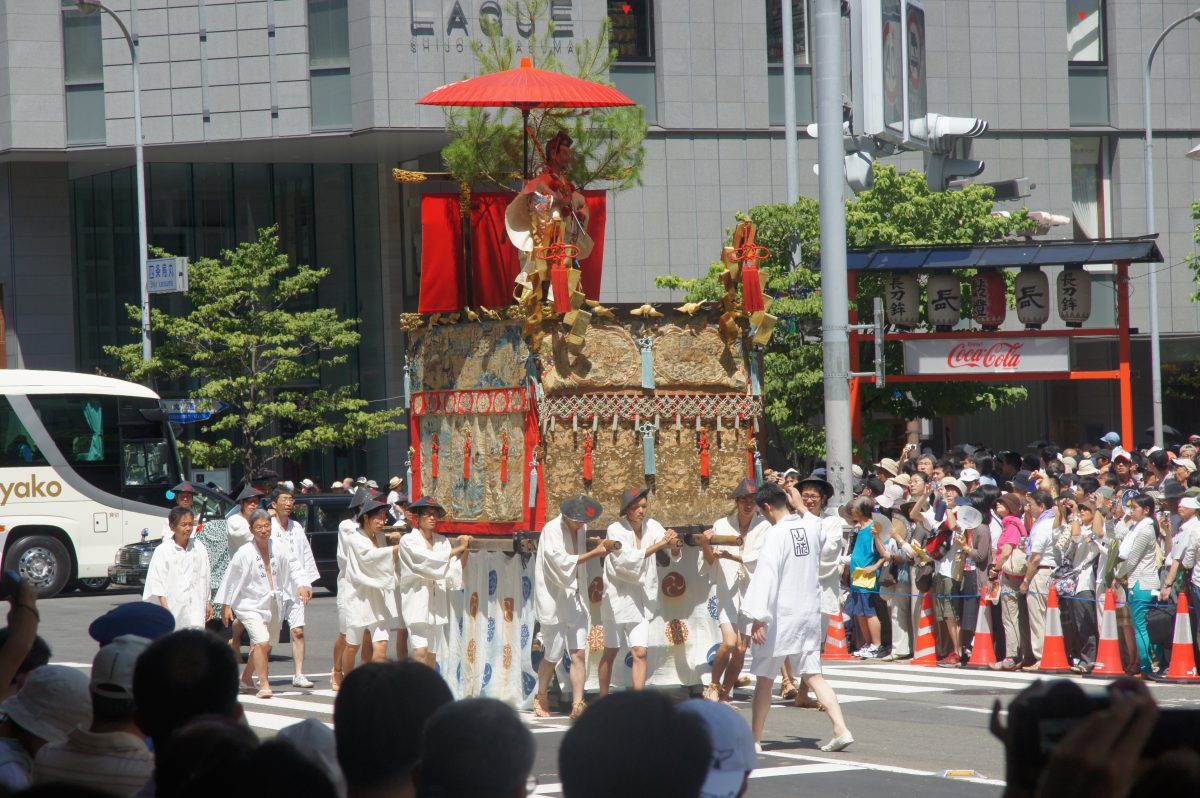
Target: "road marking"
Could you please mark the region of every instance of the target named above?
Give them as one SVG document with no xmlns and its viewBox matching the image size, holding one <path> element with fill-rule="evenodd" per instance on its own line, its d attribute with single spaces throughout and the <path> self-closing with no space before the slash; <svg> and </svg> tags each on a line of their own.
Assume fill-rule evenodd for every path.
<svg viewBox="0 0 1200 798">
<path fill-rule="evenodd" d="M 992 709 L 988 708 L 970 707 L 950 705 L 944 705 L 937 708 L 944 709 L 962 711 L 988 715 L 992 715 Z M 1000 710 L 1000 715 L 1007 715 L 1009 711 L 1005 710 Z"/>
<path fill-rule="evenodd" d="M 243 715 L 250 728 L 277 731 L 300 722 L 305 719 L 295 717 L 248 711 L 244 711 Z M 324 725 L 332 730 L 334 724 L 325 721 Z"/>
<path fill-rule="evenodd" d="M 238 700 L 244 704 L 266 708 L 275 708 L 299 711 L 318 714 L 333 715 L 333 709 L 331 705 L 315 702 L 308 702 L 274 697 L 270 699 L 261 698 L 251 695 L 241 695 Z"/>
<path fill-rule="evenodd" d="M 889 680 L 900 683 L 909 683 L 939 685 L 955 687 L 987 687 L 995 689 L 1012 690 L 1022 690 L 1025 685 L 1005 683 L 1000 681 L 975 678 L 950 677 L 935 673 L 923 675 L 899 673 L 865 672 L 860 668 L 823 668 L 822 675 L 875 680 Z"/>
<path fill-rule="evenodd" d="M 764 750 L 761 755 L 779 757 L 799 761 L 821 763 L 835 765 L 843 765 L 850 769 L 860 769 L 906 775 L 938 777 L 938 772 L 905 768 L 892 765 L 800 755 L 778 751 Z M 982 778 L 963 778 L 955 781 L 985 784 L 995 786 L 1004 786 L 1005 782 L 1001 780 Z"/>
<path fill-rule="evenodd" d="M 888 672 L 927 675 L 944 672 L 950 669 L 897 664 L 890 665 L 870 665 L 846 666 L 846 670 L 860 670 L 884 673 Z M 1058 679 L 1060 675 L 1046 674 L 1020 673 L 1001 671 L 987 671 L 991 678 L 1003 681 L 1018 681 L 1028 685 L 1038 680 L 1049 677 Z M 971 672 L 957 669 L 959 673 L 967 674 Z M 983 670 L 977 673 L 985 673 Z"/>
<path fill-rule="evenodd" d="M 826 678 L 825 682 L 835 689 L 843 689 L 873 691 L 891 693 L 903 693 L 907 694 L 922 693 L 947 692 L 949 688 L 944 687 L 892 684 L 867 684 L 860 682 Z"/>
<path fill-rule="evenodd" d="M 757 779 L 803 775 L 811 775 L 851 771 L 863 769 L 857 766 L 838 763 L 814 763 L 806 765 L 783 766 L 755 769 L 750 775 L 750 779 Z M 561 793 L 562 787 L 561 783 L 539 784 L 533 795 L 556 795 Z"/>
</svg>

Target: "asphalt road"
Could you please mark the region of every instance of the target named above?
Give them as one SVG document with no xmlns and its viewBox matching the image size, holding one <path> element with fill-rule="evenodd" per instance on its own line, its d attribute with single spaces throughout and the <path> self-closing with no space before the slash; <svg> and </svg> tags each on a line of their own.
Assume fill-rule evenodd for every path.
<svg viewBox="0 0 1200 798">
<path fill-rule="evenodd" d="M 920 667 L 897 663 L 829 663 L 824 672 L 839 696 L 856 742 L 841 754 L 822 754 L 817 747 L 830 737 L 830 725 L 823 712 L 776 704 L 768 718 L 762 753 L 749 795 L 767 798 L 791 798 L 796 795 L 847 796 L 953 796 L 1000 796 L 1002 789 L 1003 749 L 986 729 L 993 700 L 1008 701 L 1037 677 L 1029 674 Z M 332 643 L 336 633 L 336 612 L 332 595 L 322 592 L 315 596 L 308 611 L 308 674 L 318 685 L 308 692 L 290 686 L 290 646 L 276 646 L 272 667 L 276 698 L 265 700 L 242 696 L 248 721 L 263 737 L 308 716 L 331 722 L 334 695 L 328 688 Z M 87 667 L 97 648 L 85 631 L 92 619 L 118 604 L 141 598 L 133 592 L 112 590 L 91 596 L 69 595 L 41 602 L 41 633 L 51 646 L 55 662 Z M 559 718 L 541 720 L 526 716 L 539 744 L 535 767 L 541 795 L 558 795 L 557 749 L 569 722 Z M 1156 685 L 1151 686 L 1160 703 L 1179 707 L 1200 706 L 1200 686 Z M 749 691 L 739 691 L 737 704 L 749 717 Z M 1084 681 L 1087 689 L 1102 689 L 1102 680 Z"/>
</svg>

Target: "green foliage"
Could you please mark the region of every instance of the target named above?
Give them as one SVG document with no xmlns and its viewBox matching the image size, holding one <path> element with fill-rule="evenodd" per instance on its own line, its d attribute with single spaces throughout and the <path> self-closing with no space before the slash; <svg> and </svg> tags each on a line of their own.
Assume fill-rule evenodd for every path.
<svg viewBox="0 0 1200 798">
<path fill-rule="evenodd" d="M 536 140 L 545 143 L 561 128 L 573 137 L 576 154 L 568 176 L 580 189 L 600 181 L 616 191 L 639 185 L 645 156 L 642 144 L 647 128 L 642 107 L 633 106 L 624 108 L 573 109 L 538 109 L 530 114 L 529 125 Z M 493 17 L 482 17 L 483 39 L 470 42 L 482 75 L 517 67 L 522 56 L 530 57 L 535 67 L 611 86 L 608 76 L 617 52 L 609 48 L 610 24 L 606 18 L 596 39 L 583 38 L 567 44 L 553 38 L 554 24 L 550 19 L 550 0 L 507 0 L 504 8 L 505 18 L 516 20 L 523 34 L 519 39 L 503 36 Z M 488 182 L 506 190 L 519 181 L 523 158 L 522 116 L 513 108 L 447 108 L 447 128 L 454 138 L 442 151 L 443 160 L 454 178 L 471 184 Z M 538 174 L 542 160 L 536 144 L 530 140 L 530 175 Z M 561 57 L 564 49 L 574 58 L 574 67 L 568 70 Z"/>
<path fill-rule="evenodd" d="M 1197 223 L 1193 233 L 1193 239 L 1198 248 L 1200 248 L 1200 201 L 1194 201 L 1191 207 L 1193 220 Z M 1200 255 L 1194 252 L 1187 255 L 1186 260 L 1189 267 L 1193 272 L 1195 280 L 1200 287 Z M 1192 301 L 1200 301 L 1200 290 L 1191 296 Z"/>
<path fill-rule="evenodd" d="M 803 196 L 797 203 L 756 206 L 737 218 L 753 220 L 757 227 L 756 241 L 771 249 L 772 257 L 761 263 L 767 294 L 780 294 L 770 311 L 781 319 L 764 356 L 765 414 L 799 456 L 824 456 L 824 383 L 821 346 L 822 300 L 818 267 L 820 251 L 819 202 Z M 959 192 L 930 192 L 921 172 L 898 173 L 893 166 L 876 164 L 874 187 L 846 202 L 848 247 L 858 247 L 987 242 L 1030 231 L 1035 227 L 1024 208 L 1008 217 L 993 217 L 993 191 L 990 187 L 970 186 Z M 867 448 L 888 434 L 888 427 L 877 419 L 888 416 L 905 419 L 968 414 L 1024 401 L 1026 389 L 1012 386 L 963 382 L 905 385 L 903 391 L 864 386 L 859 408 L 863 415 L 863 439 L 856 443 Z M 655 278 L 657 286 L 685 291 L 688 301 L 711 300 L 721 296 L 721 264 L 714 263 L 705 277 L 687 280 L 672 276 Z M 870 318 L 873 297 L 882 293 L 882 277 L 865 276 L 851 300 L 863 321 Z M 902 371 L 901 346 L 893 343 L 887 345 L 888 372 Z M 969 316 L 969 282 L 974 270 L 963 270 L 963 316 Z M 863 347 L 862 370 L 869 370 L 873 354 L 870 347 Z"/>
<path fill-rule="evenodd" d="M 339 319 L 334 308 L 312 308 L 312 293 L 330 270 L 291 265 L 287 255 L 280 252 L 277 227 L 259 230 L 259 239 L 222 253 L 221 260 L 204 258 L 190 265 L 188 299 L 193 309 L 184 316 L 173 316 L 154 308 L 150 324 L 158 340 L 150 362 L 142 362 L 140 343 L 106 347 L 128 379 L 188 380 L 198 385 L 189 398 L 222 401 L 231 407 L 205 424 L 198 440 L 186 443 L 186 453 L 193 463 L 205 468 L 240 464 L 250 475 L 276 460 L 326 448 L 347 446 L 402 428 L 399 409 L 370 411 L 355 384 L 319 388 L 321 369 L 344 364 L 361 337 L 357 319 Z M 137 306 L 126 306 L 135 325 L 140 317 Z"/>
</svg>

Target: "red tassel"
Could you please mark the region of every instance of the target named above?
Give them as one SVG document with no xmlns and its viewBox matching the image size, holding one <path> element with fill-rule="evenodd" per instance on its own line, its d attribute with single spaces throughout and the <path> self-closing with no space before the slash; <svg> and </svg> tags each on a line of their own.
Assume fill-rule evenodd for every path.
<svg viewBox="0 0 1200 798">
<path fill-rule="evenodd" d="M 584 481 L 589 482 L 593 480 L 593 457 L 592 453 L 594 445 L 591 433 L 585 433 L 583 441 L 583 453 L 582 472 Z"/>
<path fill-rule="evenodd" d="M 709 451 L 710 445 L 706 431 L 701 431 L 699 440 L 700 458 L 700 478 L 709 480 L 711 472 L 710 455 Z"/>
<path fill-rule="evenodd" d="M 436 480 L 439 475 L 439 462 L 440 442 L 438 433 L 434 433 L 431 445 L 432 454 L 431 459 L 431 477 Z"/>
<path fill-rule="evenodd" d="M 748 448 L 748 479 L 755 480 L 755 448 L 753 445 Z"/>
<path fill-rule="evenodd" d="M 742 268 L 743 309 L 748 313 L 752 313 L 765 310 L 760 272 L 756 264 L 748 262 Z"/>
<path fill-rule="evenodd" d="M 568 280 L 568 268 L 561 259 L 551 268 L 551 284 L 554 295 L 554 305 L 556 313 L 566 313 L 572 310 L 570 299 L 571 298 Z"/>
<path fill-rule="evenodd" d="M 472 448 L 471 435 L 468 429 L 465 436 L 464 447 L 463 480 L 468 481 L 470 477 L 471 452 Z"/>
<path fill-rule="evenodd" d="M 502 484 L 506 484 L 508 480 L 508 464 L 509 448 L 507 431 L 503 431 L 501 441 L 500 480 Z"/>
</svg>

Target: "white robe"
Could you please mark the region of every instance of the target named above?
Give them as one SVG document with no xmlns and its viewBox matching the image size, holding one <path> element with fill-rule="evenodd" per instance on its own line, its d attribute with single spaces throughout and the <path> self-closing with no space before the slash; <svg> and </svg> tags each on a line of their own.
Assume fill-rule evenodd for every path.
<svg viewBox="0 0 1200 798">
<path fill-rule="evenodd" d="M 253 539 L 248 520 L 239 512 L 228 518 L 227 523 L 229 557 L 231 561 L 237 551 Z"/>
<path fill-rule="evenodd" d="M 749 572 L 741 562 L 717 557 L 709 567 L 710 577 L 715 586 L 718 603 L 725 606 L 736 623 L 736 616 L 741 603 L 745 588 L 749 581 Z M 756 512 L 751 519 L 748 531 L 743 539 L 743 545 L 713 545 L 714 553 L 723 550 L 737 555 L 743 558 L 750 538 L 757 537 L 754 553 L 755 558 L 761 545 L 761 537 L 771 525 L 760 515 Z M 738 522 L 737 511 L 714 522 L 712 526 L 715 535 L 742 535 Z"/>
<path fill-rule="evenodd" d="M 315 562 L 310 544 L 301 524 L 293 518 L 289 518 L 288 528 L 284 529 L 274 516 L 271 521 L 273 539 L 277 540 L 284 551 L 291 559 L 294 574 L 299 587 L 311 588 L 314 582 L 321 577 Z"/>
<path fill-rule="evenodd" d="M 147 573 L 143 594 L 143 600 L 156 603 L 159 596 L 165 598 L 169 609 L 175 619 L 175 629 L 204 628 L 208 605 L 211 594 L 210 582 L 211 574 L 207 549 L 193 538 L 189 539 L 186 547 L 180 547 L 172 537 L 167 537 L 155 548 Z"/>
<path fill-rule="evenodd" d="M 399 585 L 404 623 L 409 627 L 418 624 L 442 625 L 449 622 L 449 590 L 461 590 L 463 585 L 462 564 L 460 559 L 451 556 L 453 546 L 448 538 L 437 533 L 432 533 L 432 544 L 427 544 L 421 532 L 415 529 L 400 537 L 400 564 Z"/>
<path fill-rule="evenodd" d="M 823 526 L 815 515 L 804 516 L 788 515 L 773 527 L 767 536 L 760 553 L 757 566 L 743 601 L 742 612 L 749 619 L 766 622 L 766 644 L 754 646 L 754 658 L 773 658 L 821 650 L 824 631 L 821 627 L 821 602 L 819 576 L 820 556 L 826 542 Z"/>
<path fill-rule="evenodd" d="M 654 556 L 647 557 L 644 550 L 665 538 L 666 530 L 656 521 L 647 517 L 643 522 L 642 536 L 639 543 L 627 519 L 623 518 L 608 526 L 607 537 L 621 543 L 621 549 L 609 553 L 604 559 L 604 591 L 602 605 L 602 623 L 635 623 L 652 620 L 658 613 L 659 578 Z M 678 556 L 672 555 L 673 559 L 678 560 Z"/>
<path fill-rule="evenodd" d="M 378 547 L 363 533 L 357 524 L 347 531 L 345 526 L 339 526 L 339 544 L 346 564 L 341 572 L 344 576 L 344 584 L 350 587 L 342 601 L 345 623 L 347 629 L 364 629 L 369 627 L 396 628 L 399 616 L 394 589 L 396 573 L 392 546 Z"/>
<path fill-rule="evenodd" d="M 236 616 L 255 614 L 266 622 L 273 618 L 284 600 L 297 591 L 289 557 L 268 538 L 268 549 L 273 587 L 267 578 L 266 567 L 256 545 L 241 546 L 232 559 L 214 600 L 218 604 L 231 606 Z"/>
<path fill-rule="evenodd" d="M 844 536 L 842 519 L 838 516 L 827 516 L 819 519 L 824 532 L 825 540 L 820 553 L 820 561 L 819 578 L 821 598 L 821 612 L 825 615 L 835 615 L 841 611 L 841 566 L 839 562 Z"/>
<path fill-rule="evenodd" d="M 535 560 L 535 616 L 542 625 L 587 622 L 585 600 L 587 593 L 586 563 L 582 568 L 578 559 L 586 550 L 586 525 L 582 525 L 574 535 L 569 535 L 560 514 L 545 525 L 539 537 Z"/>
<path fill-rule="evenodd" d="M 756 566 L 763 543 L 771 528 L 771 524 L 764 518 L 761 523 L 755 525 L 745 537 L 742 549 L 742 566 L 743 574 L 742 578 L 747 585 Z"/>
</svg>

